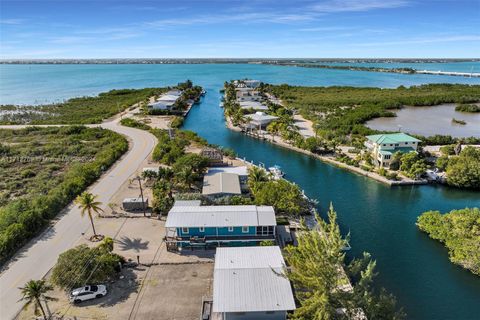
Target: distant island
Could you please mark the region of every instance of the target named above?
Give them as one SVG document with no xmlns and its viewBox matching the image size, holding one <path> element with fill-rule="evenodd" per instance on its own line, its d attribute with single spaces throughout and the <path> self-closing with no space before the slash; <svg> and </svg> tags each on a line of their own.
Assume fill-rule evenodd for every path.
<svg viewBox="0 0 480 320">
<path fill-rule="evenodd" d="M 0 59 L 0 64 L 210 64 L 214 63 L 221 64 L 243 64 L 247 63 L 258 64 L 301 64 L 306 63 L 310 64 L 319 63 L 440 63 L 463 62 L 479 62 L 480 58 L 457 59 L 437 58 L 422 59 L 410 58 L 307 58 L 309 59 L 301 58 L 125 58 L 85 59 L 80 58 L 76 59 Z"/>
</svg>

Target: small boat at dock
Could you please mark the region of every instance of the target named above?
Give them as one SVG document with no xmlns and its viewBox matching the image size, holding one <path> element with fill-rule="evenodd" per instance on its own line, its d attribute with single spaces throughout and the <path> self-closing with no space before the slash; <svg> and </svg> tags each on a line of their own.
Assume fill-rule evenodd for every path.
<svg viewBox="0 0 480 320">
<path fill-rule="evenodd" d="M 282 171 L 280 166 L 276 165 L 272 166 L 274 167 L 269 167 L 268 170 L 273 176 L 276 180 L 283 178 L 285 175 L 286 174 Z"/>
</svg>

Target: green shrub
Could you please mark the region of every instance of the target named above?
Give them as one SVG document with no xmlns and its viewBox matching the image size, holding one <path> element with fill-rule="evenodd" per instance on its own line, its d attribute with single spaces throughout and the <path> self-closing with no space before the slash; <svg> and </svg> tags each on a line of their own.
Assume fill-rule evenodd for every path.
<svg viewBox="0 0 480 320">
<path fill-rule="evenodd" d="M 433 239 L 438 240 L 444 244 L 449 251 L 449 256 L 451 261 L 467 269 L 473 273 L 480 276 L 480 252 L 479 248 L 480 242 L 480 208 L 466 208 L 459 210 L 453 210 L 446 214 L 442 214 L 438 211 L 428 211 L 419 216 L 417 220 L 417 225 L 419 229 L 427 233 Z"/>
<path fill-rule="evenodd" d="M 124 126 L 136 128 L 144 130 L 148 130 L 152 128 L 151 127 L 147 125 L 132 118 L 123 118 L 122 120 L 121 118 L 120 124 Z"/>
<path fill-rule="evenodd" d="M 453 156 L 448 159 L 448 163 L 446 167 L 447 179 L 447 183 L 452 186 L 465 188 L 480 189 L 480 149 L 473 147 L 467 147 L 462 150 L 459 156 Z"/>
<path fill-rule="evenodd" d="M 52 271 L 52 275 L 51 279 L 54 284 L 62 288 L 69 290 L 76 287 L 82 286 L 88 283 L 103 283 L 114 278 L 120 270 L 119 264 L 123 263 L 124 259 L 120 256 L 110 251 L 108 247 L 101 245 L 92 249 L 86 245 L 80 245 L 61 254 L 58 259 L 56 264 Z"/>
<path fill-rule="evenodd" d="M 0 263 L 4 263 L 15 251 L 40 232 L 47 224 L 49 220 L 53 218 L 79 194 L 85 190 L 94 181 L 129 148 L 125 138 L 114 132 L 97 128 L 72 127 L 62 128 L 36 128 L 24 130 L 0 130 L 0 138 L 25 142 L 10 149 L 14 154 L 26 152 L 26 156 L 32 154 L 42 156 L 50 156 L 61 150 L 67 155 L 77 155 L 75 156 L 90 155 L 95 157 L 90 161 L 82 162 L 75 161 L 67 166 L 54 163 L 31 163 L 27 165 L 36 165 L 35 169 L 22 169 L 22 164 L 13 163 L 1 170 L 0 175 L 11 173 L 21 184 L 21 188 L 6 190 L 9 194 L 14 192 L 17 196 L 0 209 Z M 33 144 L 25 143 L 32 140 L 37 141 L 43 139 L 49 143 L 43 144 Z M 50 176 L 52 168 L 59 168 L 54 177 Z M 81 148 L 67 149 L 76 144 L 81 145 Z"/>
<path fill-rule="evenodd" d="M 463 112 L 474 113 L 480 112 L 480 106 L 472 104 L 459 104 L 455 107 L 455 111 Z"/>
</svg>

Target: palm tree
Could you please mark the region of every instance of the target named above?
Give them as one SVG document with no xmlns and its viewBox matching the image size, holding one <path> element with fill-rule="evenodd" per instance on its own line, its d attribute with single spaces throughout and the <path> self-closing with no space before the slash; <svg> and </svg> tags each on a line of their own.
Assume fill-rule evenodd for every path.
<svg viewBox="0 0 480 320">
<path fill-rule="evenodd" d="M 263 169 L 259 167 L 253 167 L 249 168 L 248 180 L 248 184 L 253 194 L 255 194 L 257 190 L 257 188 L 260 182 L 263 182 L 268 181 L 268 177 L 267 172 Z"/>
<path fill-rule="evenodd" d="M 267 126 L 267 131 L 271 132 L 272 136 L 272 140 L 275 141 L 275 137 L 278 133 L 280 129 L 280 126 L 278 122 L 275 121 L 271 123 Z"/>
<path fill-rule="evenodd" d="M 46 296 L 46 293 L 53 290 L 53 287 L 47 284 L 46 284 L 45 280 L 29 280 L 23 287 L 19 288 L 21 290 L 22 296 L 21 300 L 26 300 L 25 308 L 34 302 L 34 309 L 35 315 L 38 315 L 40 309 L 44 319 L 46 320 L 47 318 L 44 308 L 41 302 L 42 298 L 45 302 L 50 301 L 54 301 L 58 299 L 52 297 Z"/>
<path fill-rule="evenodd" d="M 178 182 L 183 185 L 189 189 L 191 189 L 192 184 L 195 180 L 196 176 L 191 168 L 187 167 L 183 167 L 178 173 L 177 171 L 176 177 Z"/>
<path fill-rule="evenodd" d="M 102 212 L 104 211 L 100 208 L 101 202 L 95 201 L 97 196 L 92 194 L 92 193 L 87 192 L 83 192 L 82 194 L 78 196 L 75 200 L 76 205 L 81 209 L 81 215 L 82 217 L 87 213 L 91 223 L 94 235 L 95 236 L 97 236 L 96 231 L 94 226 L 92 212 L 97 213 Z"/>
</svg>

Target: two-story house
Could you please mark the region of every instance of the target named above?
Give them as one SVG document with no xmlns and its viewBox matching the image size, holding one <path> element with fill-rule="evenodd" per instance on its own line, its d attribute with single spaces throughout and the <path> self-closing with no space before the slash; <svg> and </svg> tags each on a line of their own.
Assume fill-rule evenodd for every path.
<svg viewBox="0 0 480 320">
<path fill-rule="evenodd" d="M 169 250 L 188 247 L 240 246 L 257 245 L 262 241 L 270 240 L 274 242 L 276 233 L 276 222 L 275 213 L 273 207 L 269 206 L 242 205 L 236 206 L 175 206 L 175 204 L 168 214 L 166 224 L 165 222 L 166 234 L 165 240 Z"/>
<path fill-rule="evenodd" d="M 404 133 L 396 133 L 392 134 L 382 134 L 366 136 L 367 140 L 365 145 L 373 157 L 375 165 L 381 167 L 389 167 L 394 153 L 398 152 L 405 153 L 417 151 L 418 145 L 421 141 Z"/>
</svg>

